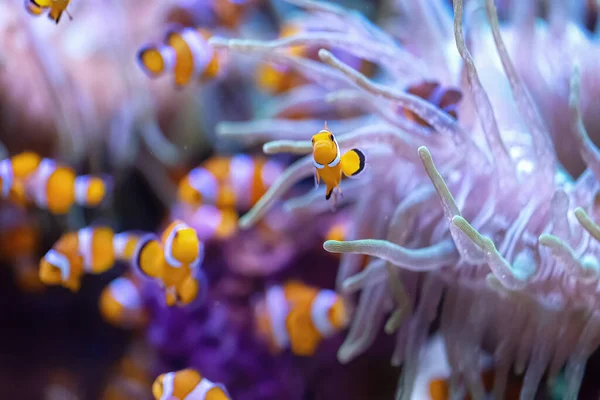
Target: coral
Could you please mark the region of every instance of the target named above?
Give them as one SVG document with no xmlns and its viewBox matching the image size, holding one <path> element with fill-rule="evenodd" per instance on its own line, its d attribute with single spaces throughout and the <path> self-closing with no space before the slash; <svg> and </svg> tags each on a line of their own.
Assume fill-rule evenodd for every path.
<svg viewBox="0 0 600 400">
<path fill-rule="evenodd" d="M 561 109 L 570 130 L 589 169 L 575 180 L 565 173 L 559 161 L 548 126 L 553 122 L 544 119 L 509 56 L 499 25 L 493 0 L 486 0 L 485 10 L 506 81 L 496 74 L 496 85 L 506 92 L 486 90 L 467 44 L 475 39 L 463 35 L 463 1 L 454 1 L 454 36 L 458 57 L 443 34 L 452 27 L 440 1 L 414 2 L 436 10 L 425 33 L 430 36 L 421 53 L 413 53 L 358 15 L 335 6 L 307 0 L 292 0 L 315 14 L 315 18 L 336 32 L 297 35 L 271 42 L 211 39 L 213 46 L 260 55 L 261 59 L 288 64 L 331 92 L 325 100 L 358 104 L 371 114 L 328 122 L 342 149 L 365 148 L 372 179 L 363 179 L 347 201 L 354 202 L 351 241 L 327 241 L 323 246 L 330 252 L 343 253 L 338 274 L 338 290 L 348 293 L 347 302 L 353 303 L 352 292 L 361 291 L 349 333 L 337 356 L 345 364 L 373 345 L 385 317 L 390 316 L 384 330 L 397 336 L 391 363 L 403 366 L 397 398 L 409 400 L 417 373 L 419 352 L 435 322 L 443 336 L 451 369 L 450 391 L 453 396 L 468 388 L 473 398 L 483 398 L 484 389 L 475 365 L 483 349 L 493 354 L 495 371 L 494 396 L 501 399 L 511 366 L 524 375 L 521 399 L 533 399 L 545 372 L 551 382 L 566 364 L 567 399 L 576 399 L 587 358 L 598 346 L 600 323 L 595 309 L 600 266 L 597 256 L 600 231 L 592 219 L 598 215 L 596 194 L 600 154 L 587 135 L 581 113 L 579 63 L 571 64 L 570 112 Z M 323 126 L 316 121 L 265 120 L 237 126 L 247 140 L 282 139 L 264 145 L 265 153 L 309 154 L 313 148 L 307 138 Z M 276 201 L 297 182 L 314 173 L 310 154 L 291 165 L 256 205 L 240 221 L 240 227 L 251 227 L 266 214 Z M 402 88 L 433 78 L 442 84 L 459 85 L 465 95 L 457 121 L 428 101 L 405 92 Z M 325 47 L 332 44 L 358 57 L 377 63 L 384 72 L 376 82 L 366 77 L 323 49 L 318 52 L 323 63 L 295 57 L 278 50 L 301 44 Z M 431 129 L 418 126 L 395 112 L 399 106 L 419 116 Z M 321 210 L 322 196 L 305 196 L 305 209 Z M 361 253 L 374 257 L 365 270 L 359 273 Z M 443 60 L 446 54 L 453 63 L 447 65 Z M 290 104 L 301 104 L 300 95 Z"/>
</svg>

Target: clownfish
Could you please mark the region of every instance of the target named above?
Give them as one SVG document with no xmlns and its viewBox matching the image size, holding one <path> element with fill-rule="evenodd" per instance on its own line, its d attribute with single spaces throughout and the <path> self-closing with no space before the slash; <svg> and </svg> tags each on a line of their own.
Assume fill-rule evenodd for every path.
<svg viewBox="0 0 600 400">
<path fill-rule="evenodd" d="M 61 285 L 76 293 L 80 289 L 81 279 L 84 273 L 93 274 L 101 274 L 110 269 L 115 264 L 115 254 L 113 246 L 114 233 L 109 227 L 88 227 L 75 232 L 68 232 L 62 236 L 40 261 L 39 275 L 42 282 L 47 285 Z"/>
<path fill-rule="evenodd" d="M 150 77 L 158 77 L 166 73 L 172 73 L 174 77 L 174 82 L 176 86 L 180 87 L 195 81 L 209 80 L 216 77 L 222 65 L 222 60 L 207 41 L 212 36 L 208 31 L 175 25 L 166 31 L 163 44 L 152 44 L 143 46 L 137 53 L 137 61 L 142 70 Z"/>
<path fill-rule="evenodd" d="M 252 207 L 267 191 L 283 170 L 283 166 L 278 162 L 262 157 L 255 157 L 244 154 L 239 154 L 231 157 L 214 157 L 208 160 L 201 165 L 191 170 L 179 183 L 178 194 L 179 200 L 188 205 L 195 207 L 205 204 L 211 204 L 221 208 L 231 208 L 244 211 Z"/>
<path fill-rule="evenodd" d="M 185 369 L 174 372 L 159 375 L 152 386 L 152 391 L 153 395 L 156 400 L 229 400 L 231 399 L 226 389 L 223 385 L 212 382 L 195 370 L 191 369 Z"/>
<path fill-rule="evenodd" d="M 451 370 L 448 360 L 444 340 L 441 335 L 436 334 L 428 341 L 421 351 L 419 358 L 419 364 L 414 388 L 410 398 L 412 400 L 450 400 L 450 384 Z M 494 377 L 494 370 L 491 356 L 484 354 L 479 361 L 479 367 L 481 374 L 481 381 L 486 391 L 490 396 L 493 387 Z M 504 397 L 505 400 L 510 400 L 519 398 L 522 382 L 519 378 L 509 377 Z M 470 396 L 464 396 L 464 400 L 470 399 Z"/>
<path fill-rule="evenodd" d="M 26 181 L 26 193 L 33 198 L 34 202 L 39 208 L 46 209 L 54 214 L 66 214 L 74 204 L 89 207 L 95 207 L 99 205 L 106 196 L 108 185 L 108 181 L 102 178 L 88 175 L 80 176 L 76 176 L 75 171 L 71 168 L 67 166 L 59 164 L 53 160 L 45 158 L 41 160 L 37 169 Z"/>
<path fill-rule="evenodd" d="M 296 281 L 291 281 L 282 286 L 273 286 L 268 289 L 264 298 L 255 305 L 256 326 L 258 335 L 266 340 L 272 352 L 277 353 L 289 347 L 295 355 L 309 356 L 314 354 L 321 340 L 330 337 L 346 327 L 349 321 L 345 305 L 341 297 L 331 290 L 315 288 Z"/>
<path fill-rule="evenodd" d="M 199 240 L 196 231 L 184 223 L 176 220 L 171 223 L 164 231 L 160 241 L 152 234 L 143 237 L 137 247 L 133 263 L 135 268 L 145 275 L 158 280 L 164 288 L 167 306 L 172 306 L 178 303 L 185 305 L 191 303 L 198 295 L 200 289 L 198 272 L 202 272 L 198 269 L 204 256 L 204 244 Z"/>
<path fill-rule="evenodd" d="M 37 266 L 38 260 L 36 256 L 38 250 L 40 238 L 38 226 L 27 215 L 24 210 L 9 203 L 3 203 L 0 209 L 0 255 L 2 259 L 11 265 L 17 284 L 21 290 L 29 292 L 39 292 L 45 287 L 40 280 L 38 275 Z"/>
<path fill-rule="evenodd" d="M 99 305 L 100 312 L 104 320 L 114 326 L 126 329 L 135 329 L 143 327 L 146 323 L 148 319 L 148 313 L 142 302 L 140 283 L 132 274 L 119 277 L 110 282 L 103 290 L 100 296 Z"/>
<path fill-rule="evenodd" d="M 411 94 L 419 97 L 429 102 L 444 111 L 455 119 L 458 118 L 457 112 L 458 104 L 462 99 L 462 95 L 461 90 L 449 88 L 443 88 L 438 82 L 432 81 L 424 81 L 424 82 L 408 87 L 407 92 Z M 398 109 L 405 114 L 406 118 L 424 127 L 431 127 L 429 124 L 412 111 L 401 107 Z"/>
<path fill-rule="evenodd" d="M 110 183 L 109 179 L 86 175 L 77 176 L 72 168 L 58 163 L 52 159 L 42 158 L 33 152 L 25 152 L 16 155 L 11 158 L 0 161 L 1 194 L 3 198 L 8 198 L 19 204 L 24 204 L 25 200 L 31 199 L 39 207 L 47 210 L 54 214 L 66 214 L 74 204 L 90 207 L 97 207 L 105 197 Z"/>
<path fill-rule="evenodd" d="M 258 87 L 264 91 L 271 94 L 281 94 L 301 84 L 306 80 L 299 73 L 289 66 L 267 62 L 259 64 L 256 74 L 256 79 Z M 279 36 L 280 39 L 288 37 L 300 33 L 301 29 L 297 24 L 286 24 L 282 26 Z M 300 57 L 305 56 L 306 46 L 293 46 L 287 49 L 288 55 Z"/>
<path fill-rule="evenodd" d="M 138 339 L 133 344 L 119 362 L 108 383 L 102 395 L 101 400 L 118 400 L 147 399 L 152 397 L 151 388 L 154 380 L 152 372 L 152 366 L 156 363 L 155 355 L 146 343 Z"/>
<path fill-rule="evenodd" d="M 195 229 L 200 240 L 224 240 L 230 238 L 237 232 L 239 215 L 235 210 L 230 208 L 221 208 L 211 205 L 202 205 L 195 209 L 187 221 Z"/>
<path fill-rule="evenodd" d="M 247 10 L 253 1 L 241 0 L 179 0 L 175 6 L 171 9 L 167 17 L 167 21 L 175 21 L 183 23 L 187 26 L 222 27 L 230 29 L 236 28 L 241 22 Z"/>
<path fill-rule="evenodd" d="M 67 9 L 71 0 L 25 0 L 25 7 L 28 12 L 32 15 L 38 16 L 42 14 L 45 10 L 49 9 L 48 18 L 58 24 L 61 18 L 63 13 L 66 13 L 71 20 L 73 19 L 69 13 Z"/>
<path fill-rule="evenodd" d="M 342 190 L 339 187 L 343 174 L 347 177 L 354 177 L 361 173 L 364 169 L 366 160 L 364 153 L 358 149 L 352 149 L 342 155 L 336 139 L 332 132 L 327 129 L 327 123 L 324 129 L 312 137 L 313 157 L 313 162 L 316 169 L 315 174 L 315 183 L 317 187 L 322 179 L 326 185 L 326 199 L 329 200 L 335 188 L 340 195 Z"/>
</svg>

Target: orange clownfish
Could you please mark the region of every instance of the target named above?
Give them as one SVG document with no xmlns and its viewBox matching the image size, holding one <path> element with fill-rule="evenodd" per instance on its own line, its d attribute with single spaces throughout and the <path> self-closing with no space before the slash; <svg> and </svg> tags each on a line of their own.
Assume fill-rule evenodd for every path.
<svg viewBox="0 0 600 400">
<path fill-rule="evenodd" d="M 179 200 L 188 205 L 195 207 L 205 204 L 211 204 L 221 208 L 233 208 L 241 211 L 249 209 L 263 196 L 283 170 L 283 166 L 278 162 L 262 157 L 255 157 L 244 154 L 240 154 L 230 157 L 213 157 L 194 169 L 179 182 Z"/>
<path fill-rule="evenodd" d="M 444 340 L 441 335 L 436 334 L 428 341 L 420 355 L 419 365 L 414 388 L 410 398 L 412 400 L 450 400 L 450 384 L 451 370 L 448 360 Z M 491 395 L 494 379 L 494 370 L 491 356 L 484 354 L 479 361 L 479 367 L 481 374 L 481 381 L 487 393 Z M 520 378 L 510 377 L 509 378 L 503 399 L 508 400 L 519 398 L 522 383 Z M 463 396 L 464 400 L 470 399 L 470 396 Z"/>
<path fill-rule="evenodd" d="M 457 112 L 458 104 L 462 99 L 462 95 L 461 90 L 449 88 L 443 88 L 438 82 L 432 81 L 424 81 L 424 82 L 411 86 L 407 90 L 408 93 L 419 97 L 429 102 L 444 111 L 455 119 L 458 119 Z M 403 112 L 406 118 L 422 126 L 429 127 L 431 126 L 416 114 L 410 110 L 399 107 L 400 111 Z"/>
<path fill-rule="evenodd" d="M 200 288 L 197 274 L 204 255 L 204 247 L 194 230 L 184 223 L 179 221 L 173 221 L 164 231 L 160 241 L 152 234 L 143 237 L 138 245 L 134 259 L 134 267 L 145 275 L 159 280 L 165 291 L 166 302 L 169 307 L 177 303 L 188 304 L 195 300 L 198 295 Z"/>
<path fill-rule="evenodd" d="M 145 45 L 138 51 L 137 56 L 138 63 L 143 71 L 151 77 L 157 77 L 167 73 L 173 73 L 175 86 L 183 86 L 194 81 L 211 79 L 217 77 L 222 61 L 208 41 L 212 34 L 204 30 L 178 26 L 172 26 L 167 32 L 163 44 L 157 45 Z"/>
<path fill-rule="evenodd" d="M 100 274 L 110 269 L 115 264 L 115 255 L 113 247 L 114 234 L 111 228 L 105 227 L 88 227 L 75 232 L 68 232 L 62 236 L 40 261 L 39 275 L 42 282 L 47 285 L 61 285 L 76 293 L 80 289 L 81 279 L 84 273 L 95 274 Z"/>
<path fill-rule="evenodd" d="M 132 274 L 120 277 L 110 282 L 103 290 L 100 296 L 99 307 L 103 319 L 112 325 L 126 329 L 134 329 L 143 327 L 147 321 L 148 317 L 147 311 L 143 304 L 141 294 L 140 282 Z"/>
<path fill-rule="evenodd" d="M 13 272 L 18 286 L 23 290 L 29 292 L 39 292 L 45 288 L 39 278 L 37 268 L 38 258 L 36 257 L 39 245 L 39 230 L 34 221 L 30 220 L 24 210 L 9 203 L 3 203 L 0 209 L 0 254 L 1 258 L 12 266 Z"/>
<path fill-rule="evenodd" d="M 66 214 L 75 203 L 84 206 L 93 207 L 98 206 L 105 197 L 108 189 L 109 183 L 108 179 L 86 175 L 82 176 L 77 176 L 72 168 L 58 163 L 51 159 L 43 158 L 33 152 L 24 152 L 0 162 L 0 173 L 2 197 L 11 199 L 18 203 L 23 203 L 25 199 L 32 199 L 37 206 L 47 210 L 54 214 Z"/>
<path fill-rule="evenodd" d="M 342 178 L 342 173 L 348 177 L 354 177 L 361 173 L 364 169 L 366 160 L 364 153 L 357 149 L 352 149 L 342 155 L 336 139 L 332 132 L 327 129 L 327 123 L 324 129 L 312 137 L 313 157 L 313 163 L 316 168 L 315 175 L 315 183 L 317 187 L 322 179 L 326 185 L 326 199 L 329 200 L 335 188 L 341 194 L 339 186 Z"/>
<path fill-rule="evenodd" d="M 238 214 L 234 209 L 228 208 L 220 208 L 208 204 L 200 206 L 194 210 L 188 221 L 191 226 L 193 226 L 201 240 L 224 240 L 230 238 L 237 232 L 238 222 Z"/>
<path fill-rule="evenodd" d="M 156 379 L 152 387 L 153 396 L 157 400 L 229 400 L 231 399 L 225 387 L 209 380 L 193 369 L 185 369 L 178 371 L 159 375 Z"/>
<path fill-rule="evenodd" d="M 256 73 L 256 80 L 259 87 L 266 92 L 272 94 L 279 94 L 287 91 L 302 84 L 305 80 L 299 73 L 289 66 L 278 64 L 265 62 L 260 64 Z M 295 24 L 287 24 L 282 27 L 279 38 L 286 38 L 301 32 L 301 28 Z M 306 54 L 306 46 L 292 46 L 287 50 L 290 55 L 300 57 Z"/>
<path fill-rule="evenodd" d="M 102 400 L 118 400 L 147 399 L 152 397 L 151 390 L 153 380 L 153 375 L 151 370 L 156 361 L 153 353 L 146 343 L 140 341 L 136 341 L 119 362 L 117 367 L 101 397 Z"/>
<path fill-rule="evenodd" d="M 290 347 L 294 354 L 304 356 L 313 355 L 322 339 L 330 337 L 346 327 L 349 321 L 345 305 L 341 297 L 331 290 L 315 288 L 296 281 L 290 281 L 283 286 L 273 286 L 269 288 L 263 300 L 258 302 L 255 309 L 256 323 L 258 334 L 267 341 L 271 350 L 276 353 Z"/>
<path fill-rule="evenodd" d="M 66 13 L 72 21 L 72 17 L 68 12 L 67 8 L 71 0 L 25 0 L 25 7 L 28 12 L 32 15 L 38 16 L 42 14 L 45 10 L 49 9 L 48 18 L 58 24 L 61 18 L 63 13 Z"/>
</svg>

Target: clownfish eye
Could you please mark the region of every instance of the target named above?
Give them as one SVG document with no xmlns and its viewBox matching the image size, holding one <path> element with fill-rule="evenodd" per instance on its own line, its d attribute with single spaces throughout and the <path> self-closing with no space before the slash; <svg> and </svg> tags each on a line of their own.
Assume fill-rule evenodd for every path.
<svg viewBox="0 0 600 400">
<path fill-rule="evenodd" d="M 331 135 L 330 133 L 329 138 L 331 141 L 334 141 L 334 137 L 332 133 Z"/>
</svg>

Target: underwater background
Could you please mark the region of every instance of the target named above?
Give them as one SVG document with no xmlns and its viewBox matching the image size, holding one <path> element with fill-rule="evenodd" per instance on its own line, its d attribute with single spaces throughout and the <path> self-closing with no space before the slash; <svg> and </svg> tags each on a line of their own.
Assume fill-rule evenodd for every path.
<svg viewBox="0 0 600 400">
<path fill-rule="evenodd" d="M 600 399 L 599 371 L 600 314 L 600 4 L 595 0 L 144 0 L 0 0 L 0 399 L 316 400 L 321 399 Z"/>
</svg>

